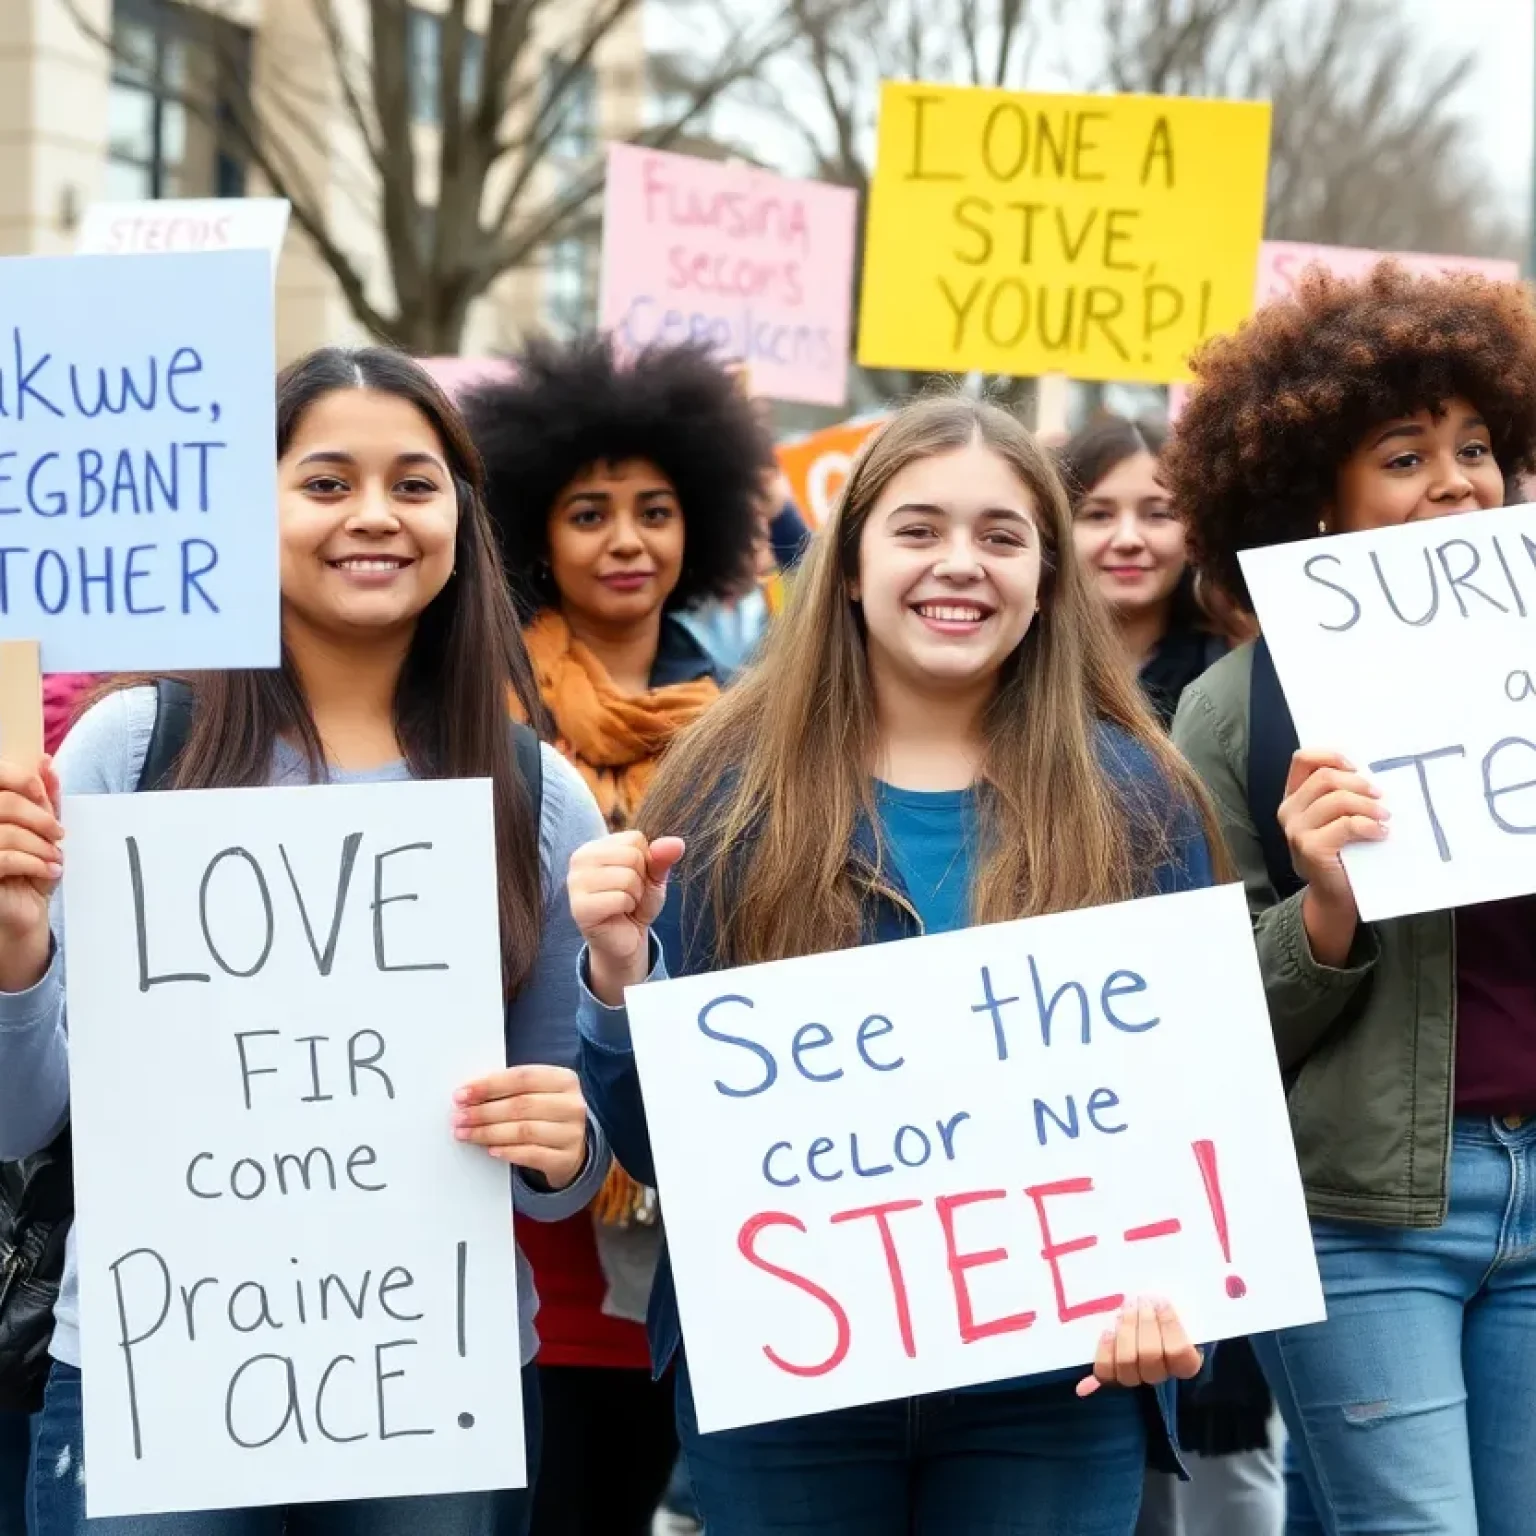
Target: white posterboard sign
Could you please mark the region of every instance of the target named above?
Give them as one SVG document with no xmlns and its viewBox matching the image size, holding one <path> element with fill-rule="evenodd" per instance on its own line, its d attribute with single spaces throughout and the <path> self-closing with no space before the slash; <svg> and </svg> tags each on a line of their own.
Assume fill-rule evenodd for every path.
<svg viewBox="0 0 1536 1536">
<path fill-rule="evenodd" d="M 274 275 L 289 222 L 290 206 L 284 199 L 217 199 L 159 200 L 97 203 L 89 206 L 82 220 L 75 245 L 78 255 L 156 254 L 229 250 L 260 250 L 268 253 Z"/>
<path fill-rule="evenodd" d="M 273 287 L 264 257 L 248 250 L 196 255 L 0 258 L 0 639 L 40 641 L 42 668 L 50 672 L 164 671 L 276 667 L 280 659 L 275 443 Z"/>
<path fill-rule="evenodd" d="M 1345 848 L 1344 862 L 1361 916 L 1366 922 L 1512 897 L 1536 891 L 1536 606 L 1536 508 L 1520 505 L 1243 552 L 1241 566 L 1303 747 L 1339 753 L 1375 783 L 1391 816 L 1385 840 Z"/>
<path fill-rule="evenodd" d="M 1162 1294 L 1174 1302 L 1192 1337 L 1204 1341 L 1320 1320 L 1323 1305 L 1246 905 L 1235 885 L 659 983 L 630 990 L 628 1002 L 701 1430 L 714 1431 L 1085 1364 L 1125 1297 Z"/>
<path fill-rule="evenodd" d="M 71 859 L 65 906 L 88 1512 L 93 1517 L 517 1487 L 525 1483 L 514 1251 L 507 1167 L 452 1136 L 453 1090 L 506 1062 L 490 788 L 486 780 L 71 797 L 64 808 Z"/>
</svg>

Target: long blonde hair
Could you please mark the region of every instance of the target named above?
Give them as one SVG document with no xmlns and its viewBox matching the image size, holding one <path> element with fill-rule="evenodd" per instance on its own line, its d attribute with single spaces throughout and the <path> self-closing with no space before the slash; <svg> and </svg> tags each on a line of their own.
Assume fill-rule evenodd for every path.
<svg viewBox="0 0 1536 1536">
<path fill-rule="evenodd" d="M 821 531 L 755 666 L 678 740 L 665 757 L 640 814 L 647 835 L 679 834 L 689 839 L 688 883 L 707 900 L 714 921 L 717 965 L 746 964 L 854 946 L 865 934 L 864 912 L 871 889 L 890 888 L 879 867 L 852 859 L 849 849 L 859 820 L 876 825 L 870 766 L 877 758 L 878 732 L 859 605 L 850 597 L 864 524 L 890 481 L 911 463 L 981 442 L 1005 461 L 1032 495 L 1042 546 L 1040 610 L 1023 641 L 1005 663 L 984 723 L 979 855 L 973 883 L 971 920 L 983 923 L 1113 902 L 1151 892 L 1154 870 L 1170 856 L 1169 826 L 1181 801 L 1195 809 L 1216 859 L 1221 859 L 1216 823 L 1201 785 L 1167 741 L 1127 670 L 1106 610 L 1075 560 L 1066 492 L 1045 453 L 1013 416 L 988 403 L 948 395 L 904 407 L 863 449 L 830 522 Z M 1165 788 L 1116 773 L 1103 762 L 1102 721 L 1120 728 L 1162 776 Z"/>
</svg>

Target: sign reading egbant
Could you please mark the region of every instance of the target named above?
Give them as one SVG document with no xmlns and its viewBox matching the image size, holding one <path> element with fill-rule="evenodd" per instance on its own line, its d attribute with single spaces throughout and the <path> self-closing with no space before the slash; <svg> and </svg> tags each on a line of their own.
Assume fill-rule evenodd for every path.
<svg viewBox="0 0 1536 1536">
<path fill-rule="evenodd" d="M 274 408 L 273 299 L 270 263 L 263 251 L 232 251 L 197 255 L 0 259 L 0 639 L 39 640 L 47 672 L 166 671 L 277 666 L 280 653 Z"/>
</svg>

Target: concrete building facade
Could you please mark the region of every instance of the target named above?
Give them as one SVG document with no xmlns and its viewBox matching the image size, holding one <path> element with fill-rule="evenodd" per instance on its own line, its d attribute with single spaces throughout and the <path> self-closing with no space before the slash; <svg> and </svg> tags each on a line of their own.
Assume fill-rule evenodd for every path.
<svg viewBox="0 0 1536 1536">
<path fill-rule="evenodd" d="M 313 0 L 0 0 L 0 255 L 72 252 L 81 214 L 95 200 L 271 195 L 259 174 L 231 151 L 217 129 L 178 100 L 191 87 L 207 95 L 207 28 L 211 15 L 221 56 L 237 61 L 257 111 L 283 123 L 284 148 L 313 192 L 328 234 L 362 272 L 370 298 L 392 311 L 395 297 L 382 241 L 377 177 L 346 105 L 338 55 Z M 528 188 L 536 204 L 563 178 L 589 168 L 606 138 L 627 136 L 643 125 L 647 88 L 642 6 L 637 6 L 603 41 L 563 94 L 559 134 Z M 470 310 L 461 349 L 467 356 L 513 347 L 533 329 L 568 330 L 590 321 L 595 303 L 598 245 L 591 235 L 547 244 L 526 266 L 505 273 Z M 285 360 L 323 342 L 364 339 L 334 275 L 303 230 L 291 224 L 278 272 L 278 353 Z M 435 201 L 442 0 L 411 0 L 407 63 L 419 197 Z M 514 112 L 530 111 L 545 83 L 566 68 L 564 53 L 585 9 L 567 0 L 545 9 L 523 63 Z M 367 59 L 370 0 L 333 0 L 333 12 L 349 58 Z M 487 190 L 490 199 L 518 168 L 510 158 Z M 470 27 L 484 23 L 471 0 Z M 477 66 L 470 46 L 465 70 Z"/>
</svg>

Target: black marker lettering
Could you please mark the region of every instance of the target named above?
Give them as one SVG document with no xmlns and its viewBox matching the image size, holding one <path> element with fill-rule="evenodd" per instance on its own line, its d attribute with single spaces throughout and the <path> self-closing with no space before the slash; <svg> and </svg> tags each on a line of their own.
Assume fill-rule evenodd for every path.
<svg viewBox="0 0 1536 1536">
<path fill-rule="evenodd" d="M 133 902 L 138 956 L 138 984 L 141 993 L 147 993 L 153 986 L 177 982 L 210 982 L 210 974 L 192 972 L 172 973 L 156 976 L 150 974 L 148 952 L 147 923 L 144 881 L 137 839 L 129 835 L 125 840 Z"/>
<path fill-rule="evenodd" d="M 1465 757 L 1465 748 L 1459 744 L 1426 752 L 1380 760 L 1369 765 L 1371 773 L 1382 773 L 1410 766 L 1414 767 L 1441 861 L 1450 862 L 1451 852 L 1429 790 L 1425 764 L 1430 761 L 1447 757 Z"/>
<path fill-rule="evenodd" d="M 384 865 L 386 860 L 407 852 L 432 850 L 432 842 L 416 842 L 390 849 L 375 856 L 374 896 L 372 904 L 375 963 L 380 972 L 402 972 L 441 971 L 449 968 L 445 962 L 429 962 L 390 964 L 386 959 L 383 917 L 385 907 L 396 902 L 416 902 L 419 898 L 416 893 L 399 893 L 386 896 L 384 892 Z"/>
</svg>

